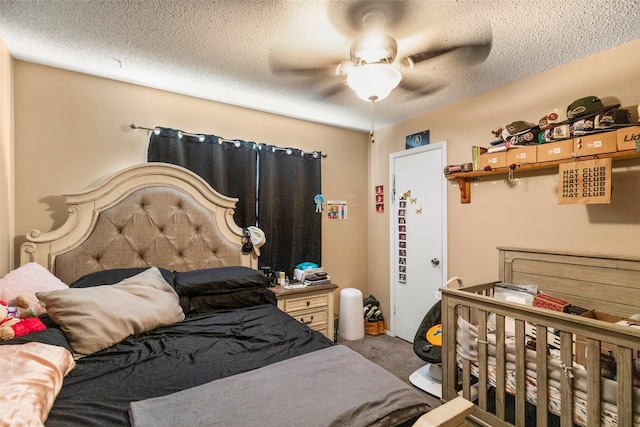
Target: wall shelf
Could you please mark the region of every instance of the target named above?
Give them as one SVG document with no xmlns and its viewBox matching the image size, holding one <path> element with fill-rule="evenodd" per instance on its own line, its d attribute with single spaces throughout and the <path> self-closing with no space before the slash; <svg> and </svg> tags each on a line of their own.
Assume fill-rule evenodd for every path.
<svg viewBox="0 0 640 427">
<path fill-rule="evenodd" d="M 545 162 L 516 164 L 516 171 L 531 171 L 557 168 L 559 164 L 585 160 L 609 158 L 617 160 L 636 158 L 640 158 L 640 152 L 633 150 L 627 150 L 616 152 L 584 156 Z M 506 166 L 492 169 L 488 171 L 482 170 L 463 172 L 457 172 L 444 175 L 449 180 L 456 180 L 460 191 L 460 203 L 471 203 L 471 179 L 496 175 L 508 175 L 510 167 Z"/>
</svg>

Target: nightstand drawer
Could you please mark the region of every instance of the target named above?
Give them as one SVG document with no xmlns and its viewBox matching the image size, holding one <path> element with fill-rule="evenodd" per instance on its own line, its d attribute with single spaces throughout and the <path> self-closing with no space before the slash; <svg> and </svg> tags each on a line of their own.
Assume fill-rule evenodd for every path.
<svg viewBox="0 0 640 427">
<path fill-rule="evenodd" d="M 317 309 L 302 310 L 288 313 L 291 316 L 302 323 L 306 324 L 313 329 L 319 326 L 326 326 L 328 322 L 328 311 L 325 306 Z"/>
<path fill-rule="evenodd" d="M 322 325 L 319 325 L 315 327 L 312 326 L 311 329 L 321 333 L 327 337 L 331 336 L 330 335 L 328 329 L 328 325 L 326 324 Z"/>
<path fill-rule="evenodd" d="M 320 307 L 326 307 L 328 304 L 328 296 L 326 293 L 319 295 L 311 296 L 307 296 L 292 298 L 287 298 L 284 302 L 284 311 L 288 313 L 304 309 L 308 309 Z"/>
</svg>

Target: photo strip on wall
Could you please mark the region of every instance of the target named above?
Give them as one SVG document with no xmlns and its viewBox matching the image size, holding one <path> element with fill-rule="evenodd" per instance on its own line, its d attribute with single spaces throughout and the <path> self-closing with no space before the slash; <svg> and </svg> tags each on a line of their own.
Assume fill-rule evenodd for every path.
<svg viewBox="0 0 640 427">
<path fill-rule="evenodd" d="M 375 187 L 375 209 L 376 213 L 384 213 L 384 187 L 383 185 L 379 185 Z"/>
</svg>

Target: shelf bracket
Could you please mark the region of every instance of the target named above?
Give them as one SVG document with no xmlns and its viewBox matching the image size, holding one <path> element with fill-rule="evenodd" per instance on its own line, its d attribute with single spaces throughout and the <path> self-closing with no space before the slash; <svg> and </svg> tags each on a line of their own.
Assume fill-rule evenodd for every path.
<svg viewBox="0 0 640 427">
<path fill-rule="evenodd" d="M 467 177 L 456 177 L 455 180 L 457 181 L 460 192 L 460 203 L 469 203 L 471 202 L 470 179 Z"/>
</svg>

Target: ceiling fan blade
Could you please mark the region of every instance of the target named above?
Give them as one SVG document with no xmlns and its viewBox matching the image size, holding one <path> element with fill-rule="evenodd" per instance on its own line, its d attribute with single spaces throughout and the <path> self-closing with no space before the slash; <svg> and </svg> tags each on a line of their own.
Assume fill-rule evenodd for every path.
<svg viewBox="0 0 640 427">
<path fill-rule="evenodd" d="M 311 85 L 310 89 L 320 97 L 327 98 L 335 95 L 347 86 L 345 78 L 353 64 L 349 61 L 337 61 L 333 63 L 330 62 L 325 65 L 316 66 L 296 65 L 282 61 L 276 60 L 271 57 L 269 59 L 269 65 L 271 73 L 275 75 L 287 77 L 299 77 L 308 82 L 304 85 Z"/>
<path fill-rule="evenodd" d="M 340 59 L 326 61 L 323 65 L 311 65 L 302 60 L 295 64 L 289 60 L 279 58 L 269 54 L 269 67 L 272 74 L 279 75 L 297 76 L 317 78 L 318 77 L 328 77 L 343 76 L 347 74 L 349 70 L 353 65 L 351 61 Z"/>
<path fill-rule="evenodd" d="M 432 80 L 427 83 L 421 82 L 415 79 L 409 77 L 405 77 L 400 81 L 399 87 L 406 90 L 410 92 L 416 96 L 425 96 L 433 94 L 445 88 L 448 84 L 445 82 L 438 80 Z"/>
<path fill-rule="evenodd" d="M 343 80 L 343 82 L 336 82 L 322 89 L 317 92 L 320 96 L 324 98 L 328 98 L 333 96 L 341 92 L 347 88 L 346 84 Z"/>
<path fill-rule="evenodd" d="M 337 71 L 339 64 L 333 65 L 328 65 L 316 67 L 296 66 L 286 66 L 282 64 L 274 64 L 270 63 L 270 70 L 273 74 L 308 77 L 320 77 L 335 76 L 339 75 Z"/>
<path fill-rule="evenodd" d="M 399 60 L 401 65 L 411 67 L 422 62 L 454 52 L 463 62 L 469 65 L 479 63 L 485 60 L 488 56 L 491 50 L 492 42 L 489 40 L 480 42 L 454 46 L 435 48 L 409 55 Z"/>
</svg>

